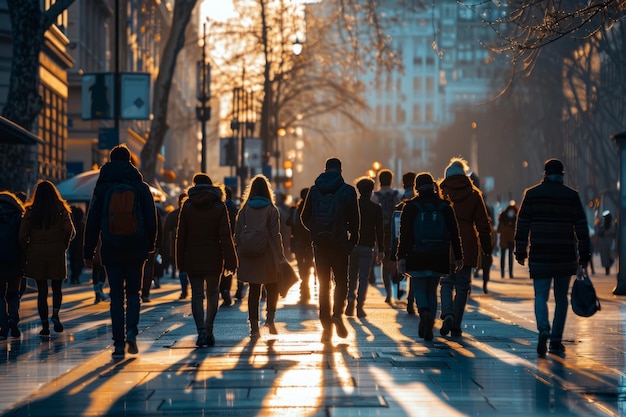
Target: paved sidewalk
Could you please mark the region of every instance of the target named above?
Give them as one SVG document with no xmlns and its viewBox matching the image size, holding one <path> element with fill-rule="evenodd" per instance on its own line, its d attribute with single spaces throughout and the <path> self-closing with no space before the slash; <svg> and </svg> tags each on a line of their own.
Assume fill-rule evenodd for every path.
<svg viewBox="0 0 626 417">
<path fill-rule="evenodd" d="M 616 275 L 591 277 L 603 302 L 602 311 L 587 319 L 569 313 L 565 332 L 567 357 L 537 358 L 532 286 L 524 267 L 517 266 L 514 279 L 501 279 L 497 266 L 492 269 L 488 295 L 482 293 L 482 278 L 477 278 L 464 320 L 463 338 L 437 337 L 430 343 L 417 338 L 418 319 L 406 313 L 404 300 L 396 301 L 392 307 L 385 303 L 382 284 L 369 289 L 365 319 L 347 318 L 348 339 L 333 338 L 332 343 L 322 344 L 315 298 L 309 306 L 297 305 L 298 291 L 296 287 L 280 303 L 277 315 L 278 335 L 273 337 L 263 328 L 261 339 L 255 342 L 248 337 L 246 301 L 220 310 L 215 327 L 216 347 L 195 349 L 195 331 L 188 300 L 178 301 L 179 289 L 177 281 L 163 278 L 161 288 L 153 291 L 153 302 L 142 304 L 141 331 L 138 339 L 140 353 L 117 362 L 112 360 L 108 303 L 93 304 L 91 285 L 65 286 L 62 316 L 66 331 L 41 341 L 34 294 L 27 294 L 22 305 L 22 338 L 1 342 L 0 414 L 4 416 L 326 416 L 576 416 L 623 416 L 625 375 L 623 317 L 626 313 L 626 297 L 612 296 Z"/>
</svg>

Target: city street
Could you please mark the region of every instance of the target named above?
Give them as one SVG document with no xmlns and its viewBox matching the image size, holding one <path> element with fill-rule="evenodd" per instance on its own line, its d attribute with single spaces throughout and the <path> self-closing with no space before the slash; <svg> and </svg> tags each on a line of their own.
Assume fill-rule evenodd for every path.
<svg viewBox="0 0 626 417">
<path fill-rule="evenodd" d="M 89 272 L 82 275 L 82 285 L 65 285 L 61 318 L 66 330 L 42 341 L 35 293 L 26 294 L 22 304 L 21 338 L 1 342 L 0 407 L 1 416 L 286 416 L 429 416 L 624 416 L 626 388 L 625 340 L 623 323 L 626 313 L 626 298 L 611 295 L 616 282 L 615 266 L 610 276 L 605 276 L 597 256 L 595 262 L 597 275 L 591 276 L 602 301 L 602 310 L 590 318 L 577 317 L 569 310 L 565 333 L 566 357 L 537 358 L 532 285 L 525 267 L 517 265 L 514 279 L 500 278 L 499 259 L 494 257 L 488 294 L 482 293 L 482 278 L 475 278 L 472 296 L 465 314 L 462 338 L 440 337 L 438 319 L 433 342 L 425 342 L 417 337 L 419 319 L 406 313 L 406 297 L 390 306 L 385 303 L 382 283 L 370 288 L 366 306 L 367 318 L 347 317 L 348 339 L 333 338 L 332 343 L 321 344 L 321 326 L 317 318 L 317 286 L 309 306 L 298 305 L 298 286 L 294 286 L 286 298 L 280 300 L 276 319 L 279 335 L 273 336 L 263 327 L 261 339 L 252 342 L 248 336 L 246 301 L 219 310 L 215 330 L 216 346 L 199 349 L 195 347 L 196 334 L 189 299 L 180 301 L 180 284 L 166 275 L 161 281 L 161 289 L 152 289 L 151 302 L 142 304 L 138 355 L 127 355 L 123 361 L 113 361 L 108 302 L 95 305 Z"/>
</svg>

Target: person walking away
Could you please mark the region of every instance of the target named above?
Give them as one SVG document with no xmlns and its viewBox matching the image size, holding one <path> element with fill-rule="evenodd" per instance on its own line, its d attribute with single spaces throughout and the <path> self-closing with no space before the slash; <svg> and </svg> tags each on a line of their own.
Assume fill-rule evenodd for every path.
<svg viewBox="0 0 626 417">
<path fill-rule="evenodd" d="M 417 174 L 413 171 L 408 171 L 403 174 L 402 179 L 404 191 L 403 193 L 401 202 L 395 207 L 394 218 L 392 224 L 393 231 L 392 236 L 392 240 L 391 255 L 393 260 L 397 262 L 395 255 L 397 251 L 399 236 L 399 216 L 406 202 L 415 197 L 415 179 Z M 411 286 L 410 279 L 407 279 L 407 313 L 411 315 L 415 315 L 416 307 L 415 299 L 413 289 Z M 439 192 L 438 187 L 436 192 Z"/>
<path fill-rule="evenodd" d="M 482 276 L 483 282 L 483 293 L 488 295 L 488 283 L 490 280 L 490 275 L 491 269 L 493 262 L 493 257 L 492 253 L 489 253 L 488 256 L 483 256 L 482 247 L 479 251 L 480 255 L 480 265 L 483 272 Z M 490 232 L 491 240 L 491 247 L 492 251 L 496 244 L 496 231 L 493 226 L 494 212 L 493 208 L 487 203 L 487 199 L 485 194 L 483 194 L 484 201 L 488 216 L 491 230 Z"/>
<path fill-rule="evenodd" d="M 383 224 L 383 215 L 381 206 L 371 201 L 371 195 L 374 189 L 374 180 L 368 177 L 360 177 L 355 184 L 360 196 L 358 202 L 361 217 L 358 242 L 351 252 L 349 260 L 349 272 L 347 306 L 345 312 L 345 316 L 354 316 L 355 305 L 357 317 L 362 318 L 367 316 L 364 308 L 368 287 L 368 278 L 374 259 L 378 264 L 385 255 Z M 375 244 L 378 248 L 376 254 Z"/>
<path fill-rule="evenodd" d="M 478 266 L 479 256 L 491 256 L 491 227 L 489 218 L 481 192 L 467 174 L 469 169 L 467 163 L 464 159 L 455 157 L 451 159 L 445 171 L 445 178 L 440 185 L 443 196 L 448 200 L 452 202 L 460 233 L 463 252 L 463 267 L 456 271 L 451 272 L 449 276 L 442 278 L 440 290 L 443 323 L 440 332 L 443 337 L 451 333 L 455 338 L 462 335 L 461 325 L 465 307 L 471 291 L 471 279 L 472 269 Z M 482 254 L 478 252 L 482 249 Z"/>
<path fill-rule="evenodd" d="M 86 265 L 92 268 L 99 238 L 101 237 L 101 258 L 109 281 L 110 291 L 110 309 L 114 350 L 112 354 L 113 359 L 119 360 L 125 358 L 125 346 L 128 345 L 128 354 L 138 354 L 137 340 L 140 311 L 140 292 L 143 270 L 149 254 L 155 251 L 157 228 L 157 215 L 154 200 L 147 183 L 143 181 L 142 175 L 132 163 L 130 151 L 126 145 L 122 144 L 111 149 L 109 161 L 102 166 L 89 206 L 86 222 L 83 253 Z"/>
<path fill-rule="evenodd" d="M 238 265 L 225 200 L 225 195 L 223 189 L 213 184 L 211 178 L 203 173 L 196 173 L 193 178 L 193 186 L 187 191 L 188 197 L 182 205 L 178 219 L 176 242 L 176 264 L 179 270 L 187 274 L 191 285 L 191 308 L 198 336 L 196 347 L 215 346 L 214 329 L 214 321 L 217 313 L 219 300 L 219 280 L 224 269 L 234 271 Z M 206 297 L 206 312 L 203 306 Z"/>
<path fill-rule="evenodd" d="M 238 280 L 249 283 L 248 306 L 248 316 L 250 327 L 250 338 L 255 339 L 260 337 L 259 322 L 259 307 L 263 286 L 266 292 L 266 308 L 267 312 L 265 324 L 271 334 L 277 334 L 275 323 L 275 317 L 279 295 L 277 275 L 280 271 L 280 261 L 286 262 L 280 231 L 280 216 L 279 211 L 275 204 L 275 195 L 267 178 L 262 175 L 256 175 L 245 189 L 242 199 L 242 204 L 237 216 L 235 224 L 235 241 L 240 264 L 237 272 Z"/>
<path fill-rule="evenodd" d="M 383 213 L 384 231 L 384 245 L 386 252 L 382 261 L 382 275 L 386 296 L 385 302 L 389 304 L 392 302 L 392 285 L 399 282 L 396 263 L 391 254 L 392 228 L 392 220 L 395 207 L 400 203 L 401 199 L 400 193 L 391 187 L 393 180 L 393 172 L 388 169 L 384 169 L 379 172 L 378 178 L 380 185 L 380 189 L 372 194 L 372 201 L 381 205 Z M 400 290 L 398 290 L 398 299 L 401 298 Z"/>
<path fill-rule="evenodd" d="M 18 326 L 19 321 L 20 293 L 20 283 L 23 275 L 24 261 L 24 253 L 20 244 L 19 237 L 20 225 L 24 211 L 23 203 L 13 194 L 7 191 L 0 191 L 0 340 L 6 340 L 10 333 L 11 337 L 18 338 L 22 335 Z"/>
<path fill-rule="evenodd" d="M 42 327 L 40 335 L 46 337 L 50 337 L 49 322 L 48 293 L 48 280 L 50 280 L 52 289 L 52 315 L 50 319 L 53 323 L 55 333 L 63 332 L 64 328 L 60 320 L 59 314 L 62 302 L 62 284 L 67 276 L 67 268 L 66 255 L 71 240 L 75 234 L 75 229 L 70 216 L 71 210 L 67 202 L 63 200 L 53 183 L 46 180 L 39 181 L 32 196 L 27 204 L 23 219 L 20 225 L 19 235 L 20 243 L 25 254 L 25 260 L 24 275 L 35 280 L 38 292 L 37 305 Z"/>
<path fill-rule="evenodd" d="M 419 337 L 430 342 L 433 338 L 433 327 L 438 307 L 437 291 L 441 276 L 448 276 L 450 272 L 450 256 L 451 248 L 454 258 L 454 270 L 457 271 L 463 267 L 463 256 L 457 221 L 450 202 L 442 198 L 431 174 L 423 171 L 416 176 L 416 183 L 417 196 L 406 202 L 403 208 L 400 221 L 400 234 L 397 255 L 399 272 L 408 275 L 419 307 L 420 322 L 418 331 Z"/>
<path fill-rule="evenodd" d="M 305 227 L 310 231 L 313 244 L 315 261 L 319 283 L 319 318 L 323 328 L 321 342 L 330 342 L 332 335 L 332 327 L 334 324 L 338 337 L 345 338 L 349 335 L 343 320 L 343 316 L 348 289 L 348 257 L 359 240 L 360 218 L 358 203 L 355 189 L 343 181 L 341 163 L 338 158 L 328 158 L 325 164 L 325 171 L 317 177 L 305 201 L 301 219 Z M 331 272 L 334 279 L 333 302 L 331 306 Z"/>
<path fill-rule="evenodd" d="M 613 216 L 609 210 L 605 210 L 602 214 L 602 218 L 598 223 L 596 229 L 596 233 L 598 244 L 598 251 L 600 255 L 601 263 L 602 267 L 605 268 L 606 275 L 610 275 L 611 266 L 613 265 L 614 259 L 615 240 L 617 233 L 617 228 L 613 220 Z"/>
<path fill-rule="evenodd" d="M 231 270 L 227 275 L 225 270 L 220 279 L 220 291 L 223 301 L 220 307 L 230 307 L 233 303 L 231 293 L 233 278 L 233 274 Z M 225 192 L 226 198 L 225 202 L 228 213 L 229 222 L 231 229 L 231 233 L 234 233 L 235 222 L 238 209 L 237 208 L 232 198 L 232 189 L 225 185 Z"/>
<path fill-rule="evenodd" d="M 104 292 L 104 286 L 106 282 L 107 277 L 105 268 L 102 263 L 101 250 L 101 240 L 98 240 L 98 243 L 95 252 L 93 260 L 92 271 L 92 281 L 94 292 L 94 304 L 98 304 L 102 301 L 106 301 L 110 299 Z"/>
<path fill-rule="evenodd" d="M 568 308 L 568 295 L 571 276 L 577 273 L 578 266 L 585 268 L 590 258 L 588 226 L 584 210 L 578 193 L 563 184 L 564 168 L 562 162 L 554 158 L 546 161 L 544 167 L 544 176 L 541 182 L 525 190 L 517 220 L 515 238 L 515 258 L 520 265 L 524 265 L 527 258 L 535 295 L 534 309 L 539 333 L 537 352 L 541 357 L 546 354 L 548 338 L 550 342 L 549 352 L 553 354 L 562 356 L 566 353 L 562 340 Z M 553 283 L 555 309 L 551 327 L 549 318 L 548 301 L 550 289 Z"/>
<path fill-rule="evenodd" d="M 301 219 L 301 215 L 308 192 L 310 188 L 303 188 L 300 192 L 300 199 L 295 205 L 290 208 L 290 214 L 286 225 L 290 227 L 290 247 L 296 258 L 300 280 L 300 295 L 299 304 L 308 304 L 311 295 L 310 288 L 310 277 L 311 269 L 314 265 L 312 242 L 310 233 L 303 225 Z"/>
<path fill-rule="evenodd" d="M 142 275 L 142 280 L 140 294 L 140 298 L 143 303 L 151 302 L 150 295 L 153 284 L 155 289 L 160 289 L 160 279 L 163 274 L 162 261 L 162 257 L 160 254 L 160 250 L 162 231 L 161 211 L 160 207 L 155 204 L 157 225 L 156 242 L 153 251 L 148 254 L 148 259 L 144 265 L 144 269 Z"/>
<path fill-rule="evenodd" d="M 68 252 L 68 257 L 70 273 L 70 284 L 80 284 L 80 279 L 84 266 L 83 253 L 82 255 L 84 228 L 85 227 L 84 216 L 84 212 L 79 206 L 70 206 L 72 221 L 75 227 L 76 233 L 70 244 Z"/>
<path fill-rule="evenodd" d="M 513 279 L 514 277 L 513 271 L 514 249 L 515 242 L 514 238 L 516 221 L 517 221 L 518 209 L 514 200 L 511 200 L 506 208 L 502 211 L 498 217 L 497 233 L 499 234 L 500 246 L 501 251 L 500 262 L 501 278 L 505 278 L 505 265 L 508 259 L 509 278 Z"/>
<path fill-rule="evenodd" d="M 169 213 L 167 215 L 164 222 L 162 232 L 161 250 L 164 264 L 173 263 L 172 270 L 172 277 L 175 278 L 177 268 L 175 262 L 171 262 L 175 254 L 176 232 L 180 210 L 184 201 L 187 197 L 187 193 L 181 193 L 178 197 L 178 207 Z M 186 299 L 188 295 L 188 291 L 189 283 L 187 273 L 179 271 L 178 276 L 181 288 L 180 300 Z"/>
</svg>

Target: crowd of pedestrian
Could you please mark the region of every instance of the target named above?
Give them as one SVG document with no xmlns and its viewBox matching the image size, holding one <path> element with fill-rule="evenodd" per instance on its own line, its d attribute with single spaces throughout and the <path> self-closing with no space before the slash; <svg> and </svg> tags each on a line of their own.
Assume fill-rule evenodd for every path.
<svg viewBox="0 0 626 417">
<path fill-rule="evenodd" d="M 406 282 L 407 313 L 419 315 L 418 337 L 432 341 L 436 319 L 441 319 L 440 335 L 460 338 L 464 313 L 471 291 L 472 273 L 482 268 L 485 294 L 495 248 L 500 250 L 500 276 L 513 278 L 513 260 L 528 265 L 535 290 L 535 312 L 538 332 L 537 353 L 564 355 L 563 335 L 571 276 L 590 262 L 590 235 L 584 210 L 577 192 L 563 184 L 564 166 L 558 159 L 547 160 L 542 181 L 526 190 L 519 208 L 513 200 L 496 216 L 487 203 L 465 159 L 453 157 L 439 181 L 429 172 L 406 171 L 402 176 L 403 192 L 393 189 L 393 172 L 385 168 L 378 173 L 379 190 L 373 177 L 359 177 L 351 184 L 344 180 L 341 160 L 330 157 L 312 186 L 302 189 L 298 200 L 289 208 L 284 195 L 274 191 L 267 177 L 256 174 L 244 190 L 240 206 L 235 205 L 231 190 L 203 173 L 195 173 L 192 186 L 178 197 L 178 207 L 167 214 L 159 212 L 147 183 L 132 162 L 130 150 L 123 144 L 111 150 L 109 162 L 103 165 L 86 213 L 79 207 L 70 207 L 50 181 L 40 181 L 27 202 L 7 190 L 0 192 L 0 340 L 19 336 L 19 303 L 25 277 L 35 280 L 42 337 L 50 337 L 50 320 L 55 332 L 62 332 L 62 284 L 69 276 L 71 284 L 79 284 L 83 267 L 92 268 L 95 304 L 108 298 L 102 289 L 108 279 L 114 360 L 138 353 L 137 339 L 141 302 L 149 302 L 149 289 L 158 266 L 181 280 L 180 300 L 186 300 L 191 286 L 191 310 L 197 333 L 197 347 L 215 346 L 213 327 L 221 296 L 223 308 L 232 305 L 231 289 L 236 278 L 235 300 L 243 299 L 246 286 L 250 338 L 261 337 L 262 307 L 266 309 L 264 323 L 270 334 L 278 334 L 276 323 L 279 294 L 284 292 L 284 267 L 293 253 L 300 276 L 300 304 L 308 305 L 312 295 L 311 282 L 318 288 L 318 317 L 322 327 L 321 342 L 330 342 L 334 330 L 340 339 L 349 336 L 343 316 L 367 317 L 365 306 L 368 290 L 380 275 L 387 304 L 402 297 L 401 282 Z M 614 260 L 616 224 L 608 210 L 596 222 L 593 229 L 607 275 Z M 556 305 L 553 320 L 549 318 L 547 300 L 553 285 Z M 52 290 L 52 315 L 48 305 L 49 284 Z"/>
</svg>

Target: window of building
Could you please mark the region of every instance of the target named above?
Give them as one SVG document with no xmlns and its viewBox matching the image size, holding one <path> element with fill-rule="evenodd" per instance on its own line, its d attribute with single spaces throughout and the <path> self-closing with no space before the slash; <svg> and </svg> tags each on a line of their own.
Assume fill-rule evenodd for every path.
<svg viewBox="0 0 626 417">
<path fill-rule="evenodd" d="M 420 77 L 414 77 L 413 80 L 413 91 L 414 93 L 418 93 L 421 91 L 422 87 L 422 78 Z"/>
<path fill-rule="evenodd" d="M 422 120 L 421 109 L 421 105 L 418 103 L 414 103 L 412 107 L 412 114 L 413 112 L 412 121 L 414 123 L 420 123 Z"/>
<path fill-rule="evenodd" d="M 426 77 L 426 92 L 429 93 L 433 93 L 434 91 L 434 77 Z"/>
<path fill-rule="evenodd" d="M 433 104 L 429 103 L 427 104 L 426 105 L 426 109 L 425 120 L 428 122 L 433 122 L 434 120 L 434 109 Z"/>
<path fill-rule="evenodd" d="M 43 107 L 38 118 L 38 134 L 44 143 L 39 146 L 38 164 L 40 177 L 52 180 L 65 180 L 66 172 L 64 153 L 65 145 L 65 139 L 67 136 L 67 105 L 65 99 L 43 84 L 40 84 L 40 93 L 43 100 Z"/>
<path fill-rule="evenodd" d="M 403 106 L 399 104 L 396 107 L 396 115 L 397 123 L 400 124 L 404 124 L 406 121 L 406 113 Z"/>
</svg>

